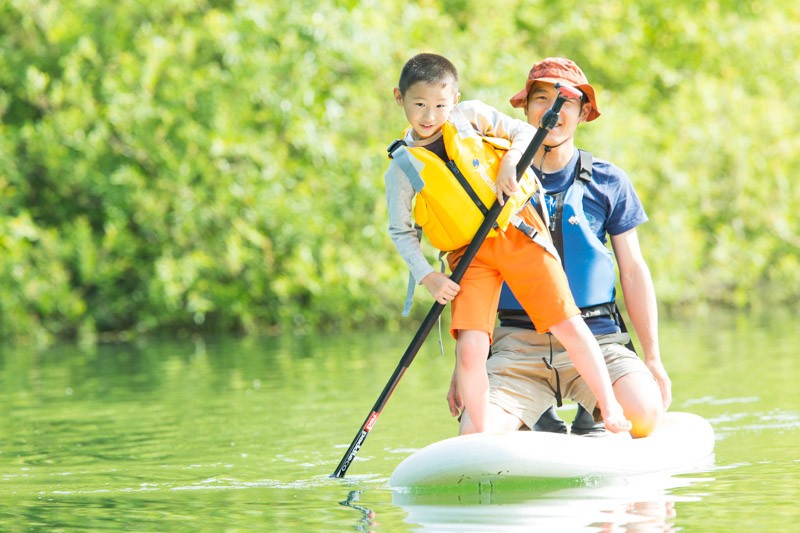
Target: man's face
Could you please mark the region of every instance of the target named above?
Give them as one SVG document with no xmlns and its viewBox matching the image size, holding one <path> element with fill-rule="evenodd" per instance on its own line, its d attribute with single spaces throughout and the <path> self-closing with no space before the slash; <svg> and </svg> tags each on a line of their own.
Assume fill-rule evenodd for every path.
<svg viewBox="0 0 800 533">
<path fill-rule="evenodd" d="M 585 121 L 590 104 L 581 105 L 579 101 L 570 99 L 565 102 L 561 110 L 557 124 L 550 132 L 546 138 L 546 144 L 554 146 L 573 136 L 579 123 Z M 529 124 L 539 127 L 543 116 L 552 105 L 558 95 L 558 91 L 552 83 L 537 81 L 532 87 L 528 97 L 526 114 Z"/>
</svg>

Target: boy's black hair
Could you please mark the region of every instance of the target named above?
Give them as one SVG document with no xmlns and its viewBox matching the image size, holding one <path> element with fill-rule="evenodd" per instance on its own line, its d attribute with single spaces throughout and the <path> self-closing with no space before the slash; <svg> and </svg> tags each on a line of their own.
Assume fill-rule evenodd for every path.
<svg viewBox="0 0 800 533">
<path fill-rule="evenodd" d="M 404 95 L 408 88 L 416 83 L 423 82 L 433 85 L 437 84 L 443 86 L 452 80 L 457 92 L 458 80 L 458 75 L 456 67 L 446 58 L 440 55 L 429 53 L 421 53 L 408 60 L 402 69 L 398 85 L 399 90 L 401 95 Z"/>
</svg>

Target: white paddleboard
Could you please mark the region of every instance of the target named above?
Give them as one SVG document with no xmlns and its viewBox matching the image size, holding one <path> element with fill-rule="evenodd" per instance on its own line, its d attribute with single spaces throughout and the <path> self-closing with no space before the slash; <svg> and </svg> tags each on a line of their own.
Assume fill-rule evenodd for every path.
<svg viewBox="0 0 800 533">
<path fill-rule="evenodd" d="M 714 431 L 708 421 L 692 413 L 670 412 L 665 415 L 662 425 L 646 438 L 633 439 L 627 434 L 610 434 L 604 437 L 587 437 L 531 431 L 474 434 L 455 437 L 432 444 L 416 452 L 401 462 L 390 478 L 389 485 L 393 487 L 415 487 L 437 485 L 460 485 L 505 480 L 623 476 L 686 470 L 708 462 L 714 447 Z"/>
</svg>

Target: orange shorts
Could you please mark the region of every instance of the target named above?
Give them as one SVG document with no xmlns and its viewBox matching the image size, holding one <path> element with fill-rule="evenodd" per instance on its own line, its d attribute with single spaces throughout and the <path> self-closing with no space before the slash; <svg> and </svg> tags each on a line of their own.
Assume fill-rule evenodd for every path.
<svg viewBox="0 0 800 533">
<path fill-rule="evenodd" d="M 541 334 L 547 332 L 551 326 L 580 313 L 579 308 L 575 305 L 564 270 L 559 260 L 510 224 L 505 231 L 485 240 L 459 283 L 460 291 L 451 304 L 452 320 L 450 330 L 452 337 L 458 339 L 458 330 L 471 330 L 486 331 L 490 338 L 494 328 L 502 283 L 504 279 Z M 520 217 L 546 236 L 549 232 L 540 217 L 529 205 L 520 212 Z M 447 256 L 449 267 L 453 270 L 467 248 L 462 248 L 451 253 Z"/>
</svg>

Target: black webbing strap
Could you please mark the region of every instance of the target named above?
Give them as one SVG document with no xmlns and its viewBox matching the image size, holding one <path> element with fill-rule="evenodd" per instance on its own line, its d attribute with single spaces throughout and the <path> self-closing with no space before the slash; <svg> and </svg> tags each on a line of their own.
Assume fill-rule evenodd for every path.
<svg viewBox="0 0 800 533">
<path fill-rule="evenodd" d="M 614 310 L 615 312 L 614 317 L 617 323 L 620 328 L 621 332 L 628 333 L 626 325 L 621 312 L 615 302 L 614 305 Z M 632 338 L 629 333 L 629 341 L 624 345 L 634 353 L 637 353 L 634 345 L 632 341 Z"/>
<path fill-rule="evenodd" d="M 516 310 L 502 309 L 497 312 L 501 327 L 515 327 L 536 330 L 535 326 L 527 314 L 524 310 Z M 621 318 L 620 313 L 614 301 L 585 308 L 581 308 L 581 317 L 584 319 L 604 316 L 608 316 L 618 322 Z M 625 331 L 621 325 L 619 326 Z"/>
<path fill-rule="evenodd" d="M 615 301 L 581 309 L 581 317 L 584 319 L 606 316 L 611 317 L 619 327 L 622 333 L 629 333 L 627 328 L 621 312 Z M 498 316 L 501 327 L 513 327 L 525 329 L 536 330 L 537 329 L 524 310 L 504 310 L 502 309 L 498 311 Z M 637 353 L 635 347 L 629 334 L 629 341 L 624 345 L 633 352 Z"/>
<path fill-rule="evenodd" d="M 592 177 L 593 161 L 593 157 L 591 153 L 587 151 L 579 149 L 579 157 L 580 155 L 578 178 L 586 182 L 590 182 Z"/>
<path fill-rule="evenodd" d="M 453 160 L 446 161 L 446 167 L 450 170 L 469 197 L 478 208 L 484 216 L 488 213 L 488 208 L 482 201 L 463 174 L 458 168 Z"/>
<path fill-rule="evenodd" d="M 557 407 L 561 407 L 563 405 L 561 389 L 560 382 L 560 375 L 558 371 L 552 364 L 553 358 L 552 335 L 548 333 L 549 342 L 550 346 L 550 358 L 549 363 L 546 357 L 542 357 L 542 360 L 548 369 L 554 371 L 556 380 L 556 390 L 554 391 L 557 404 Z"/>
</svg>

